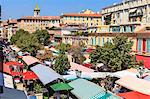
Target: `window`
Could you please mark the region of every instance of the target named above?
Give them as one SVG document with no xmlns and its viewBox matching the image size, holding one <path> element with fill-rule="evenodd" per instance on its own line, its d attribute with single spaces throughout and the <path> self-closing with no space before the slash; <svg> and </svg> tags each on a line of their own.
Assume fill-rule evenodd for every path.
<svg viewBox="0 0 150 99">
<path fill-rule="evenodd" d="M 70 21 L 72 19 L 71 15 L 70 17 Z"/>
<path fill-rule="evenodd" d="M 100 36 L 98 39 L 98 44 L 100 47 Z"/>
<path fill-rule="evenodd" d="M 96 37 L 94 37 L 94 45 L 96 45 Z"/>
<path fill-rule="evenodd" d="M 112 37 L 111 39 L 110 37 L 109 42 L 113 43 Z"/>
<path fill-rule="evenodd" d="M 66 19 L 67 21 L 67 17 L 65 17 Z"/>
<path fill-rule="evenodd" d="M 142 49 L 142 39 L 138 39 L 138 51 L 140 51 L 141 53 Z"/>
<path fill-rule="evenodd" d="M 147 39 L 147 51 L 149 54 L 150 50 L 150 39 Z"/>
<path fill-rule="evenodd" d="M 109 42 L 109 38 L 107 38 L 107 42 Z"/>
<path fill-rule="evenodd" d="M 94 23 L 91 23 L 91 27 L 93 24 Z"/>
<path fill-rule="evenodd" d="M 103 37 L 102 40 L 102 46 L 104 46 L 105 41 Z"/>
<path fill-rule="evenodd" d="M 93 39 L 91 37 L 91 41 L 90 42 L 92 46 L 93 44 Z"/>
<path fill-rule="evenodd" d="M 76 21 L 76 17 L 74 17 L 74 21 Z"/>
<path fill-rule="evenodd" d="M 82 18 L 84 22 L 84 17 L 82 17 Z"/>
<path fill-rule="evenodd" d="M 78 17 L 78 20 L 80 20 L 80 17 Z"/>
</svg>

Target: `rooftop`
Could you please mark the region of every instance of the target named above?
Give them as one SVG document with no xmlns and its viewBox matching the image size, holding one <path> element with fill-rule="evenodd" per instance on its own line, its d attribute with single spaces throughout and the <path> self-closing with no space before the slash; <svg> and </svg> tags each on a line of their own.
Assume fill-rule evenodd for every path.
<svg viewBox="0 0 150 99">
<path fill-rule="evenodd" d="M 58 16 L 42 16 L 38 17 L 30 16 L 25 16 L 17 20 L 31 19 L 44 20 L 60 20 L 60 17 Z"/>
<path fill-rule="evenodd" d="M 121 98 L 117 96 L 108 92 L 106 93 L 105 89 L 103 89 L 103 88 L 99 86 L 94 83 L 91 82 L 84 79 L 78 79 L 76 80 L 75 80 L 69 83 L 70 86 L 74 88 L 71 92 L 73 94 L 78 98 L 81 99 L 119 99 Z"/>
<path fill-rule="evenodd" d="M 138 1 L 136 0 L 122 0 L 123 1 L 119 3 L 115 3 L 109 6 L 102 8 L 102 10 L 104 10 L 108 8 L 111 8 L 116 6 L 121 5 L 124 3 L 134 1 Z M 121 0 L 120 0 L 120 1 L 121 1 Z"/>
<path fill-rule="evenodd" d="M 80 17 L 78 16 L 83 17 L 101 17 L 102 15 L 97 13 L 91 14 L 78 13 L 67 13 L 69 14 L 64 14 L 61 16 L 75 16 Z"/>
<path fill-rule="evenodd" d="M 7 21 L 10 23 L 17 23 L 17 20 L 15 19 L 11 19 Z"/>
</svg>

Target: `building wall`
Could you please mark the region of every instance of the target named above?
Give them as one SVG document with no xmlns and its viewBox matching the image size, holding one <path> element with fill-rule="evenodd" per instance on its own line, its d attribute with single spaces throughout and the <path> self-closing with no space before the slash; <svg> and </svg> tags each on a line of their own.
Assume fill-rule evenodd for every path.
<svg viewBox="0 0 150 99">
<path fill-rule="evenodd" d="M 60 27 L 60 20 L 49 20 L 48 28 L 49 27 L 54 27 L 52 26 L 56 27 Z"/>
<path fill-rule="evenodd" d="M 100 25 L 96 27 L 90 27 L 87 29 L 88 33 L 107 33 L 111 30 L 108 29 L 110 28 L 109 25 Z"/>
<path fill-rule="evenodd" d="M 150 69 L 150 56 L 143 55 L 137 54 L 136 55 L 136 60 L 139 61 L 143 61 L 144 65 L 144 67 Z"/>
<path fill-rule="evenodd" d="M 66 16 L 61 19 L 61 20 L 63 24 L 72 23 L 79 24 L 83 24 L 87 26 L 88 27 L 101 25 L 101 18 L 87 17 L 74 17 L 70 16 Z"/>
<path fill-rule="evenodd" d="M 93 47 L 97 45 L 101 46 L 105 46 L 103 45 L 107 42 L 113 42 L 113 40 L 114 36 L 109 36 L 105 35 L 107 36 L 90 36 L 86 37 L 80 36 L 82 37 L 76 36 L 63 36 L 63 38 L 62 42 L 67 44 L 71 44 L 71 45 L 75 44 L 79 45 L 79 41 L 80 43 L 81 41 L 85 43 L 84 44 L 88 47 L 92 47 L 93 45 Z M 129 37 L 129 40 L 133 41 L 132 51 L 136 52 L 134 51 L 136 51 L 137 44 L 136 46 L 137 39 L 133 37 Z"/>
<path fill-rule="evenodd" d="M 63 36 L 62 41 L 63 43 L 73 45 L 79 45 L 80 42 L 82 42 L 87 46 L 89 42 L 88 41 L 88 37 L 78 36 Z"/>
<path fill-rule="evenodd" d="M 136 60 L 139 61 L 143 61 L 145 67 L 149 69 L 150 69 L 150 38 L 148 37 L 144 37 L 146 38 L 137 38 L 136 47 L 136 51 L 137 49 L 136 54 Z"/>
<path fill-rule="evenodd" d="M 23 29 L 31 33 L 34 32 L 39 29 L 39 30 L 44 29 L 46 29 L 48 26 L 49 28 L 55 26 L 55 27 L 59 27 L 60 21 L 61 20 L 41 20 L 43 19 L 36 20 L 36 18 L 34 19 L 21 19 L 18 21 L 18 25 L 19 29 Z"/>
<path fill-rule="evenodd" d="M 136 47 L 138 55 L 139 54 L 143 54 L 150 55 L 150 38 L 137 38 L 137 43 Z"/>
<path fill-rule="evenodd" d="M 132 32 L 134 31 L 131 31 L 131 27 L 129 26 L 134 26 L 136 27 L 138 25 L 149 24 L 150 20 L 150 0 L 131 0 L 124 2 L 110 6 L 102 9 L 101 14 L 102 12 L 102 21 L 104 25 L 107 24 L 108 20 L 110 21 L 109 25 L 117 26 L 120 27 L 120 32 L 130 32 L 128 31 Z M 126 28 L 126 30 L 123 29 L 124 25 Z M 109 18 L 109 19 L 107 18 L 108 16 Z M 113 28 L 115 27 L 110 27 Z M 110 31 L 113 32 L 115 31 Z"/>
<path fill-rule="evenodd" d="M 96 13 L 90 10 L 85 10 L 85 11 L 78 13 L 77 13 L 73 16 L 65 15 L 67 16 L 63 15 L 62 15 L 61 19 L 61 23 L 64 24 L 73 24 L 71 23 L 78 24 L 83 24 L 88 27 L 101 25 L 102 21 L 101 23 L 101 17 L 89 16 L 87 16 L 83 15 L 85 16 L 80 16 L 80 14 L 86 14 L 86 15 L 90 14 L 94 14 Z"/>
<path fill-rule="evenodd" d="M 23 19 L 19 21 L 18 24 L 19 29 L 25 29 L 23 30 L 27 31 L 31 33 L 34 32 L 38 29 L 41 30 L 41 29 L 45 29 L 45 28 L 48 24 L 47 25 L 47 21 L 42 21 L 33 19 L 29 20 L 31 19 Z"/>
</svg>

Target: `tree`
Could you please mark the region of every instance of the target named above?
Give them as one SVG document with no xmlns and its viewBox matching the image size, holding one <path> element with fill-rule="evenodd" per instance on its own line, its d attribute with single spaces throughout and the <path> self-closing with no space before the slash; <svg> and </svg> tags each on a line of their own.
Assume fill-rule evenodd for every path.
<svg viewBox="0 0 150 99">
<path fill-rule="evenodd" d="M 12 44 L 16 44 L 16 43 L 20 37 L 25 36 L 23 35 L 28 35 L 30 33 L 27 31 L 23 31 L 25 30 L 21 29 L 17 31 L 15 35 L 12 35 L 11 39 L 10 40 Z"/>
<path fill-rule="evenodd" d="M 50 35 L 47 30 L 36 30 L 38 31 L 34 32 L 35 35 L 39 41 L 40 44 L 45 45 L 49 45 L 50 41 Z"/>
<path fill-rule="evenodd" d="M 128 41 L 128 38 L 124 35 L 118 35 L 113 39 L 113 43 L 109 42 L 105 43 L 104 46 L 100 47 L 97 47 L 96 50 L 95 50 L 90 54 L 91 62 L 94 63 L 102 63 L 108 68 L 109 68 L 110 71 L 114 71 L 123 70 L 134 66 L 136 61 L 135 60 L 135 56 L 130 54 L 132 53 L 131 52 L 133 43 L 132 41 Z"/>
<path fill-rule="evenodd" d="M 71 45 L 62 43 L 60 43 L 60 44 L 56 46 L 56 49 L 60 50 L 58 51 L 68 52 L 69 48 L 70 50 Z"/>
<path fill-rule="evenodd" d="M 70 64 L 68 60 L 68 58 L 65 53 L 60 53 L 58 57 L 56 58 L 55 63 L 53 67 L 53 68 L 57 73 L 61 74 L 65 74 L 66 70 L 67 72 L 70 67 Z"/>
<path fill-rule="evenodd" d="M 38 50 L 41 48 L 41 44 L 39 43 L 37 38 L 35 38 L 37 37 L 32 34 L 28 34 L 30 35 L 25 35 L 20 37 L 18 41 L 16 43 L 17 46 L 23 50 L 21 51 L 26 51 L 32 54 L 35 54 L 37 51 Z"/>
<path fill-rule="evenodd" d="M 72 46 L 70 51 L 72 54 L 73 59 L 74 57 L 75 63 L 82 64 L 86 59 L 83 54 L 82 52 L 82 48 L 79 46 Z"/>
<path fill-rule="evenodd" d="M 22 51 L 25 51 L 26 53 L 26 51 L 30 53 L 31 53 L 31 55 L 35 56 L 35 55 L 37 51 L 38 50 L 42 48 L 41 44 L 40 44 L 38 39 L 34 34 L 30 34 L 29 32 L 22 30 L 20 30 L 16 32 L 17 33 L 13 35 L 11 39 L 11 42 L 17 46 L 18 47 L 22 49 Z"/>
<path fill-rule="evenodd" d="M 42 60 L 47 60 L 53 57 L 53 55 L 51 51 L 47 51 L 47 50 L 43 53 L 45 54 L 41 54 L 36 56 L 39 60 L 44 61 Z"/>
</svg>

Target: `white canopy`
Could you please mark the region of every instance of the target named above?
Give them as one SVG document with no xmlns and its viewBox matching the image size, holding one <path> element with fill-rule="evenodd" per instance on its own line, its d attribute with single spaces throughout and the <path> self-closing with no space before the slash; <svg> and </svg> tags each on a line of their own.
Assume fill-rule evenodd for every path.
<svg viewBox="0 0 150 99">
<path fill-rule="evenodd" d="M 13 80 L 12 76 L 5 74 L 3 74 L 4 78 L 4 83 L 5 87 L 12 88 L 14 88 Z"/>
<path fill-rule="evenodd" d="M 12 76 L 2 73 L 0 73 L 0 86 L 4 86 L 10 88 L 14 88 L 13 80 Z"/>
<path fill-rule="evenodd" d="M 111 73 L 110 76 L 115 77 L 121 78 L 127 76 L 137 77 L 137 73 L 131 72 L 127 70 L 121 70 L 123 71 L 114 72 L 116 73 Z"/>
<path fill-rule="evenodd" d="M 39 62 L 40 64 L 40 62 L 37 58 L 30 56 L 23 56 L 22 60 L 28 65 L 30 65 L 34 63 Z"/>
<path fill-rule="evenodd" d="M 86 67 L 73 62 L 70 62 L 71 67 L 70 70 L 73 71 L 78 70 L 84 72 L 94 72 L 94 70 Z"/>
<path fill-rule="evenodd" d="M 63 77 L 59 74 L 57 73 L 52 69 L 44 65 L 40 64 L 37 65 L 33 67 L 31 67 L 31 70 L 37 75 L 41 82 L 45 85 L 55 80 L 59 79 L 63 79 Z"/>
<path fill-rule="evenodd" d="M 148 95 L 150 95 L 150 82 L 142 79 L 136 78 L 132 76 L 126 76 L 116 81 L 116 83 L 122 86 L 131 90 L 135 91 Z"/>
<path fill-rule="evenodd" d="M 87 72 L 82 72 L 81 74 L 81 78 L 88 78 L 86 79 L 90 78 L 88 79 L 99 78 L 104 78 L 110 74 L 111 73 L 105 72 L 89 72 L 91 73 Z M 76 72 L 74 71 L 71 71 L 67 72 L 69 75 L 73 75 L 73 77 L 76 76 Z M 66 77 L 67 77 L 67 76 L 66 75 Z M 68 75 L 68 77 L 69 77 L 69 76 Z M 70 77 L 71 77 L 72 76 L 70 76 Z"/>
<path fill-rule="evenodd" d="M 63 75 L 63 78 L 66 80 L 72 80 L 77 79 L 77 76 L 75 75 Z"/>
</svg>

